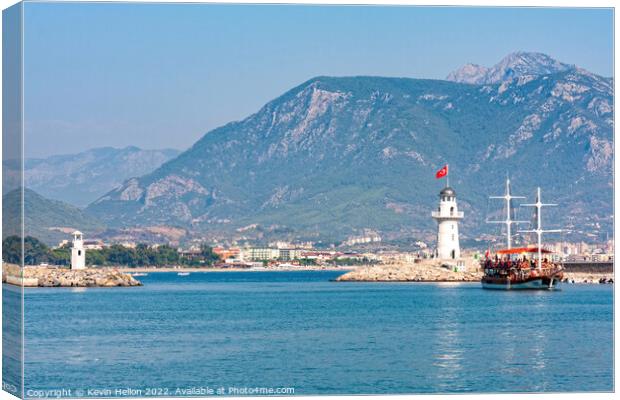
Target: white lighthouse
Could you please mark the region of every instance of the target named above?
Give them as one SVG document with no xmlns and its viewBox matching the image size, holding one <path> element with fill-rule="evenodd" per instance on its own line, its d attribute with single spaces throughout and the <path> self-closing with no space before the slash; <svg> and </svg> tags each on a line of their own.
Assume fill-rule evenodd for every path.
<svg viewBox="0 0 620 400">
<path fill-rule="evenodd" d="M 85 250 L 83 246 L 83 237 L 81 231 L 75 231 L 72 233 L 73 239 L 71 253 L 71 269 L 85 269 Z"/>
<path fill-rule="evenodd" d="M 456 192 L 451 188 L 447 186 L 440 191 L 440 200 L 438 210 L 432 212 L 432 217 L 437 220 L 438 226 L 436 257 L 440 259 L 450 259 L 455 260 L 460 258 L 459 234 L 458 227 L 458 221 L 464 217 L 463 212 L 459 212 L 456 201 Z"/>
</svg>

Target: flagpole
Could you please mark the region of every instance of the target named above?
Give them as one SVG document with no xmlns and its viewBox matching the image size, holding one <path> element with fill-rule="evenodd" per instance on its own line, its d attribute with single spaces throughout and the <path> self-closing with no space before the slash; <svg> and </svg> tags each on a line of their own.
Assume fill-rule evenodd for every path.
<svg viewBox="0 0 620 400">
<path fill-rule="evenodd" d="M 446 187 L 449 187 L 449 164 L 445 164 L 447 165 L 447 170 L 446 179 L 447 177 L 446 183 Z"/>
</svg>

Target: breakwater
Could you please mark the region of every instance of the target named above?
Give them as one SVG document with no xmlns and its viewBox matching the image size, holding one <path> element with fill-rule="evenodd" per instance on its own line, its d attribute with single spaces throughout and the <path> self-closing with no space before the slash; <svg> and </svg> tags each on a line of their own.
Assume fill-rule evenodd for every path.
<svg viewBox="0 0 620 400">
<path fill-rule="evenodd" d="M 359 268 L 349 272 L 337 278 L 336 281 L 385 282 L 478 282 L 482 278 L 483 272 L 476 260 L 472 259 L 466 259 L 464 271 L 455 271 L 443 262 L 431 259 L 415 263 L 398 263 Z M 613 263 L 565 263 L 564 283 L 614 283 Z"/>
<path fill-rule="evenodd" d="M 81 270 L 74 270 L 62 268 L 38 267 L 34 267 L 28 266 L 22 269 L 18 265 L 10 264 L 3 264 L 2 282 L 18 286 L 31 287 L 119 287 L 140 286 L 143 284 L 130 275 L 122 272 L 115 268 L 89 268 Z"/>
<path fill-rule="evenodd" d="M 578 261 L 576 262 L 565 262 L 563 265 L 565 273 L 564 274 L 564 281 L 570 283 L 612 283 L 615 281 L 613 263 L 612 261 L 597 262 L 585 261 Z"/>
<path fill-rule="evenodd" d="M 414 263 L 398 263 L 359 268 L 349 272 L 337 278 L 336 281 L 388 282 L 474 282 L 479 281 L 482 277 L 483 273 L 476 260 L 466 260 L 464 271 L 454 271 L 453 267 L 438 260 L 433 259 L 429 259 Z"/>
<path fill-rule="evenodd" d="M 613 261 L 592 262 L 586 261 L 579 261 L 575 262 L 565 262 L 563 266 L 566 272 L 577 273 L 594 273 L 613 274 Z"/>
</svg>

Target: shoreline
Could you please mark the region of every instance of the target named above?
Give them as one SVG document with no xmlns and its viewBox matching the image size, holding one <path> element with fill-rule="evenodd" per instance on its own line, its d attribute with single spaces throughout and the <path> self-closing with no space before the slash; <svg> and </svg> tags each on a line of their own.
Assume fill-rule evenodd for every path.
<svg viewBox="0 0 620 400">
<path fill-rule="evenodd" d="M 419 283 L 480 283 L 481 272 L 471 269 L 467 272 L 453 272 L 437 265 L 400 265 L 396 264 L 370 267 L 366 266 L 317 267 L 281 268 L 208 268 L 190 267 L 186 268 L 170 267 L 109 267 L 89 268 L 82 270 L 27 266 L 20 275 L 17 265 L 5 264 L 3 270 L 3 283 L 18 287 L 103 287 L 126 286 L 142 286 L 142 282 L 134 278 L 134 274 L 165 273 L 181 273 L 272 272 L 310 272 L 315 271 L 338 272 L 343 273 L 329 281 L 334 282 Z M 613 272 L 565 272 L 562 284 L 614 284 L 615 277 Z"/>
<path fill-rule="evenodd" d="M 364 266 L 346 266 L 348 267 L 310 268 L 306 267 L 294 268 L 262 268 L 258 269 L 248 268 L 197 268 L 193 267 L 187 268 L 161 267 L 116 267 L 120 272 L 127 273 L 146 273 L 169 272 L 193 272 L 197 273 L 218 272 L 216 273 L 225 272 L 297 272 L 320 271 L 348 272 Z"/>
</svg>

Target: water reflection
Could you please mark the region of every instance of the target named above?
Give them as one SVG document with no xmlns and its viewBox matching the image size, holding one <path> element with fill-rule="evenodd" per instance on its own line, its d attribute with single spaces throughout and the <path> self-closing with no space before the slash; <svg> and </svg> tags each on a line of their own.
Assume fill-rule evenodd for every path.
<svg viewBox="0 0 620 400">
<path fill-rule="evenodd" d="M 459 310 L 462 306 L 462 291 L 446 287 L 446 291 L 442 293 L 441 302 L 445 304 L 439 305 L 443 309 L 436 333 L 435 341 L 436 345 L 433 367 L 437 369 L 436 376 L 440 391 L 447 391 L 454 388 L 454 382 L 458 380 L 464 372 L 462 363 L 464 355 L 463 345 L 461 335 L 461 328 Z"/>
</svg>

